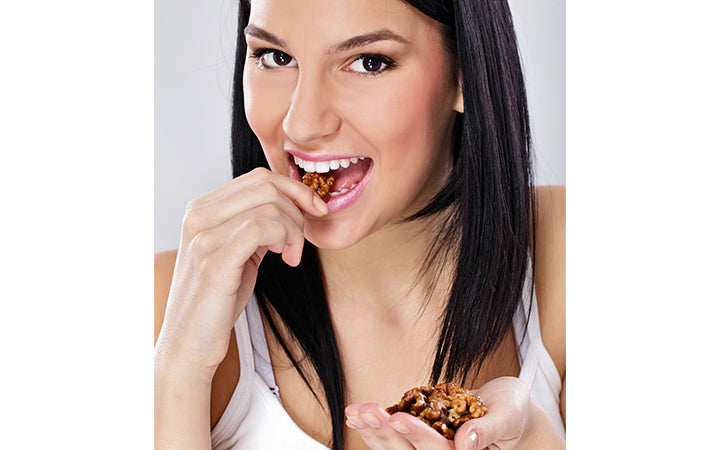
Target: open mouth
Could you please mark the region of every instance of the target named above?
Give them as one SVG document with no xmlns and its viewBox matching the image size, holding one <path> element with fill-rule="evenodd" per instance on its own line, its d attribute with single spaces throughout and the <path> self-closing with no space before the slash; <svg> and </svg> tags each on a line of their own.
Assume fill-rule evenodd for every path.
<svg viewBox="0 0 720 450">
<path fill-rule="evenodd" d="M 372 159 L 365 157 L 355 157 L 314 161 L 306 160 L 289 153 L 288 158 L 290 169 L 290 176 L 301 182 L 306 173 L 316 173 L 325 179 L 332 176 L 334 180 L 326 199 L 328 207 L 331 212 L 347 207 L 355 201 L 366 184 L 373 167 Z"/>
</svg>

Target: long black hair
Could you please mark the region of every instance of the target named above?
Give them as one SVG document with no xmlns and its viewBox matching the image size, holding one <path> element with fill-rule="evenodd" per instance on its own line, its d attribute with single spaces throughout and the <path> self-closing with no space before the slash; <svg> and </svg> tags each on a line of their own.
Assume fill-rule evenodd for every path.
<svg viewBox="0 0 720 450">
<path fill-rule="evenodd" d="M 438 231 L 438 238 L 428 252 L 428 261 L 450 258 L 454 277 L 441 328 L 429 383 L 448 380 L 465 382 L 469 374 L 476 373 L 512 327 L 513 316 L 521 300 L 530 257 L 534 259 L 532 245 L 535 209 L 528 110 L 523 76 L 511 14 L 506 0 L 405 0 L 409 4 L 441 24 L 446 50 L 462 76 L 464 111 L 455 121 L 452 173 L 447 183 L 428 205 L 407 220 L 413 220 L 445 213 L 449 219 Z M 268 253 L 260 266 L 255 291 L 263 315 L 295 368 L 321 404 L 319 395 L 325 395 L 333 428 L 332 449 L 342 449 L 344 440 L 345 379 L 326 298 L 316 247 L 306 241 L 300 266 L 293 268 L 287 265 L 275 253 Z M 244 35 L 250 12 L 250 0 L 240 0 L 238 34 L 233 89 L 232 152 L 233 176 L 239 176 L 257 167 L 269 167 L 257 138 L 252 131 L 245 116 L 242 81 L 247 48 Z M 270 313 L 270 305 L 276 311 L 304 353 L 302 366 L 290 351 Z M 315 392 L 310 379 L 319 381 L 324 392 Z"/>
</svg>

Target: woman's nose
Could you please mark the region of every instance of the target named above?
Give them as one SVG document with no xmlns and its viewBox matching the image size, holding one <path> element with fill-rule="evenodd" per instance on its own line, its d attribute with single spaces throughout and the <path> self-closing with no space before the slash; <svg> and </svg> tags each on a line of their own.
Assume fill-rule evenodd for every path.
<svg viewBox="0 0 720 450">
<path fill-rule="evenodd" d="M 333 108 L 332 94 L 321 76 L 304 74 L 300 73 L 291 103 L 283 122 L 283 129 L 288 138 L 297 144 L 306 144 L 333 134 L 340 128 L 341 120 L 339 116 Z"/>
</svg>

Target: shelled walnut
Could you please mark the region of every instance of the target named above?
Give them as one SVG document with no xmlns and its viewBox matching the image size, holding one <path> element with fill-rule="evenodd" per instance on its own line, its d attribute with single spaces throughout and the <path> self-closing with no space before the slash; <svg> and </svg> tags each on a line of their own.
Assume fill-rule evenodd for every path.
<svg viewBox="0 0 720 450">
<path fill-rule="evenodd" d="M 424 386 L 408 390 L 403 396 L 400 402 L 385 409 L 390 414 L 397 412 L 405 412 L 417 417 L 448 439 L 452 439 L 461 425 L 469 420 L 483 416 L 487 411 L 485 404 L 471 393 L 453 383 L 441 383 L 434 387 Z"/>
<path fill-rule="evenodd" d="M 307 172 L 303 177 L 302 181 L 314 191 L 315 191 L 326 203 L 330 197 L 330 189 L 334 183 L 334 177 L 328 174 L 317 173 L 313 172 Z"/>
</svg>

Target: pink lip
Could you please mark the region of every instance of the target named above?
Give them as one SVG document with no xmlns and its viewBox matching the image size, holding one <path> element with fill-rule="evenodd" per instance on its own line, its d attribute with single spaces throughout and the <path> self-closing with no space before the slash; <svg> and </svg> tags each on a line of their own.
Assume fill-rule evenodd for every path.
<svg viewBox="0 0 720 450">
<path fill-rule="evenodd" d="M 336 212 L 351 206 L 359 197 L 370 178 L 374 168 L 374 161 L 371 160 L 369 169 L 355 187 L 343 194 L 341 194 L 331 197 L 327 202 L 329 212 Z M 302 182 L 297 166 L 294 163 L 291 157 L 288 157 L 289 169 L 289 177 L 298 181 Z M 340 160 L 344 158 L 336 158 Z"/>
<path fill-rule="evenodd" d="M 285 149 L 286 152 L 290 154 L 306 161 L 313 161 L 313 162 L 334 160 L 343 159 L 349 159 L 354 156 L 337 155 L 329 154 L 313 155 L 304 153 L 294 150 Z"/>
<path fill-rule="evenodd" d="M 374 162 L 371 160 L 369 169 L 355 187 L 345 193 L 330 198 L 327 202 L 329 212 L 337 212 L 350 206 L 358 199 L 367 183 L 373 171 L 374 166 Z"/>
</svg>

